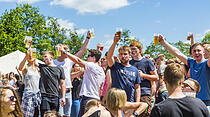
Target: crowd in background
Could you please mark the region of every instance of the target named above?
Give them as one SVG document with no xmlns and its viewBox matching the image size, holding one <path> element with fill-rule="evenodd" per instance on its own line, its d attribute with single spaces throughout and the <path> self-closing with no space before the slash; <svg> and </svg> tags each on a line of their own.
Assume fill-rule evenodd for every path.
<svg viewBox="0 0 210 117">
<path fill-rule="evenodd" d="M 59 44 L 57 50 L 61 54 L 54 60 L 54 53 L 47 51 L 43 53 L 43 60 L 44 64 L 37 63 L 35 58 L 32 55 L 31 44 L 27 52 L 25 57 L 22 61 L 19 66 L 15 66 L 18 74 L 12 72 L 5 74 L 0 73 L 0 117 L 40 117 L 89 117 L 163 117 L 208 117 L 210 110 L 210 46 L 209 42 L 202 43 L 194 43 L 193 36 L 189 37 L 192 41 L 190 49 L 190 58 L 183 54 L 176 48 L 169 44 L 162 35 L 158 36 L 159 43 L 163 45 L 169 52 L 176 56 L 176 58 L 166 58 L 164 54 L 160 54 L 156 57 L 152 58 L 148 55 L 144 55 L 142 48 L 142 44 L 138 41 L 133 41 L 127 46 L 121 46 L 118 50 L 118 56 L 113 55 L 118 42 L 121 38 L 121 34 L 117 32 L 114 37 L 113 42 L 108 51 L 102 58 L 100 46 L 95 49 L 89 49 L 86 61 L 81 59 L 87 48 L 91 35 L 89 31 L 85 40 L 79 52 L 75 54 L 71 54 L 67 45 Z"/>
</svg>

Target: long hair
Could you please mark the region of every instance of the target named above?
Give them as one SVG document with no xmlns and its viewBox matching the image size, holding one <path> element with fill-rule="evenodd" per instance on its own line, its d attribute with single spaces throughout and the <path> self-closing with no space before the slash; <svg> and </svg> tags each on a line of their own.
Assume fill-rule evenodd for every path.
<svg viewBox="0 0 210 117">
<path fill-rule="evenodd" d="M 109 110 L 117 111 L 118 109 L 122 109 L 125 105 L 127 100 L 127 96 L 125 91 L 120 89 L 115 88 L 111 88 L 108 92 L 106 99 L 106 106 L 107 106 Z"/>
<path fill-rule="evenodd" d="M 13 93 L 16 99 L 15 110 L 10 113 L 11 114 L 15 117 L 24 117 L 23 113 L 22 112 L 19 100 L 19 98 L 15 90 L 13 90 L 15 89 L 9 86 L 2 86 L 4 87 L 0 87 L 0 105 L 2 105 L 2 101 L 3 99 L 2 98 L 6 95 L 5 92 L 7 90 L 11 90 Z M 4 113 L 2 107 L 0 107 L 0 117 L 2 117 L 2 113 Z"/>
</svg>

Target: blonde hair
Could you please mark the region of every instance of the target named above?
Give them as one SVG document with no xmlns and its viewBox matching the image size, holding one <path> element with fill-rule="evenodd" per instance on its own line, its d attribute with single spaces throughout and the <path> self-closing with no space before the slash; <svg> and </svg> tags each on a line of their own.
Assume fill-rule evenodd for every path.
<svg viewBox="0 0 210 117">
<path fill-rule="evenodd" d="M 106 106 L 107 106 L 109 110 L 117 111 L 118 109 L 122 109 L 125 105 L 127 101 L 127 96 L 125 91 L 120 89 L 115 88 L 111 88 L 108 92 L 106 99 Z"/>
<path fill-rule="evenodd" d="M 131 51 L 130 47 L 125 45 L 126 46 L 121 46 L 118 50 L 119 54 L 121 50 L 128 51 L 130 55 Z"/>
<path fill-rule="evenodd" d="M 200 84 L 198 83 L 199 82 L 191 78 L 186 79 L 192 81 L 195 83 L 195 87 L 194 88 L 196 89 L 194 89 L 196 92 L 196 96 L 200 90 Z"/>
<path fill-rule="evenodd" d="M 165 69 L 164 74 L 164 78 L 167 83 L 172 87 L 176 86 L 181 85 L 181 82 L 184 81 L 184 71 L 183 66 L 177 63 L 172 63 L 168 65 Z"/>
<path fill-rule="evenodd" d="M 46 111 L 44 115 L 44 117 L 61 117 L 61 116 L 58 112 L 50 110 L 48 111 Z"/>
<path fill-rule="evenodd" d="M 143 56 L 143 53 L 142 48 L 143 48 L 142 44 L 138 41 L 135 40 L 130 43 L 130 47 L 134 46 L 141 50 L 141 56 Z"/>
<path fill-rule="evenodd" d="M 98 105 L 99 103 L 99 101 L 95 99 L 93 99 L 89 100 L 86 104 L 85 111 L 85 113 L 91 108 Z"/>
<path fill-rule="evenodd" d="M 16 117 L 24 117 L 24 116 L 21 109 L 19 98 L 16 92 L 12 87 L 8 86 L 2 86 L 4 87 L 0 87 L 0 106 L 2 105 L 2 101 L 4 96 L 6 96 L 5 91 L 7 90 L 11 90 L 13 93 L 16 99 L 15 110 L 12 112 L 10 114 Z M 2 107 L 0 107 L 0 116 L 0 117 L 4 116 L 1 114 L 4 113 Z"/>
</svg>

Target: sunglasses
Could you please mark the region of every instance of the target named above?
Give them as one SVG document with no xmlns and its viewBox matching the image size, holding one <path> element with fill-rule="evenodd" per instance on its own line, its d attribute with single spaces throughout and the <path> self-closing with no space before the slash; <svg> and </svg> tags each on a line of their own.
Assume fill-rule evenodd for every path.
<svg viewBox="0 0 210 117">
<path fill-rule="evenodd" d="M 15 101 L 16 97 L 15 99 L 15 96 L 11 96 L 9 97 L 11 101 Z"/>
<path fill-rule="evenodd" d="M 89 58 L 90 56 L 93 57 L 95 55 L 88 55 Z"/>
<path fill-rule="evenodd" d="M 191 86 L 186 83 L 183 83 L 183 85 L 185 88 L 189 87 L 193 92 L 194 90 Z"/>
</svg>

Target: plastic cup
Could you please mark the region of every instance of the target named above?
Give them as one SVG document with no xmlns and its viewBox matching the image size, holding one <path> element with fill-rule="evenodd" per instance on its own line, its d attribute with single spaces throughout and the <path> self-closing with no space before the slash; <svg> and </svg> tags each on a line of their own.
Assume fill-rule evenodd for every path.
<svg viewBox="0 0 210 117">
<path fill-rule="evenodd" d="M 24 47 L 29 48 L 32 41 L 32 37 L 28 36 L 25 36 L 25 41 L 24 39 L 25 45 L 26 46 Z"/>
<path fill-rule="evenodd" d="M 158 34 L 154 34 L 154 45 L 158 45 L 158 41 L 159 39 Z"/>
<path fill-rule="evenodd" d="M 58 46 L 55 46 L 56 51 L 56 55 L 59 56 L 61 56 L 61 50 L 58 48 L 61 46 L 56 45 Z"/>
<path fill-rule="evenodd" d="M 191 35 L 192 37 L 192 32 L 188 32 L 187 40 L 190 40 Z"/>
<path fill-rule="evenodd" d="M 31 48 L 31 55 L 32 59 L 36 59 L 36 48 Z"/>
<path fill-rule="evenodd" d="M 117 26 L 116 30 L 117 36 L 118 34 L 121 40 L 122 28 L 118 28 Z"/>
<path fill-rule="evenodd" d="M 90 31 L 91 38 L 94 38 L 95 37 L 94 30 L 92 27 L 89 31 Z"/>
</svg>

